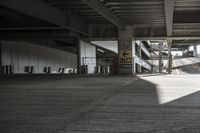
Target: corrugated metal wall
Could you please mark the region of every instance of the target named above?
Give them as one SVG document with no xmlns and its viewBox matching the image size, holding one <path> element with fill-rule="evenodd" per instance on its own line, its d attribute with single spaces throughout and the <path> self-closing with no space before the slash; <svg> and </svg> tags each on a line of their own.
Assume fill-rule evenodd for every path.
<svg viewBox="0 0 200 133">
<path fill-rule="evenodd" d="M 34 66 L 34 73 L 44 73 L 44 67 L 51 67 L 52 71 L 53 72 L 57 72 L 59 68 L 72 68 L 76 69 L 77 67 L 77 55 L 64 51 L 46 47 L 36 45 L 24 42 L 6 41 L 1 41 L 2 53 L 2 65 L 13 65 L 14 73 L 25 73 L 25 67 L 28 66 Z"/>
</svg>

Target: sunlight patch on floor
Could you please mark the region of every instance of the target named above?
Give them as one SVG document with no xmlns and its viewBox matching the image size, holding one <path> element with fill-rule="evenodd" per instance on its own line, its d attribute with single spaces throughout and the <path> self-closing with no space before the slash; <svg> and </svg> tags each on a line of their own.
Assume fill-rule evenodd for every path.
<svg viewBox="0 0 200 133">
<path fill-rule="evenodd" d="M 194 75 L 190 74 L 192 75 L 171 75 L 146 77 L 142 78 L 143 79 L 156 85 L 157 94 L 158 96 L 159 104 L 165 104 L 182 98 L 200 91 L 200 87 L 199 89 L 200 84 L 199 79 L 200 79 L 200 75 Z"/>
<path fill-rule="evenodd" d="M 157 92 L 159 103 L 160 104 L 162 105 L 163 104 L 169 103 L 184 97 L 187 96 L 188 96 L 197 92 L 200 91 L 200 89 L 198 88 L 184 88 L 186 89 L 182 88 L 163 88 L 158 86 L 157 91 Z"/>
</svg>

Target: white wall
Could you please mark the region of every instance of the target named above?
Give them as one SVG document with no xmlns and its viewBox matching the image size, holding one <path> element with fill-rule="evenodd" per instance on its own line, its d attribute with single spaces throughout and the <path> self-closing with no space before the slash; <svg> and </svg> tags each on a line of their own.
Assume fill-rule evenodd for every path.
<svg viewBox="0 0 200 133">
<path fill-rule="evenodd" d="M 96 48 L 95 46 L 90 44 L 87 42 L 80 40 L 80 54 L 81 58 L 80 56 L 81 61 L 81 65 L 88 65 L 88 73 L 91 74 L 95 73 L 96 61 Z"/>
<path fill-rule="evenodd" d="M 197 54 L 200 55 L 200 45 L 197 45 Z M 194 46 L 190 46 L 189 48 L 188 46 L 188 51 L 194 51 Z"/>
<path fill-rule="evenodd" d="M 118 41 L 93 41 L 90 43 L 92 43 L 99 46 L 114 52 L 117 53 L 118 53 Z"/>
<path fill-rule="evenodd" d="M 1 41 L 2 51 L 2 65 L 13 65 L 14 73 L 25 73 L 24 68 L 25 70 L 25 66 L 34 66 L 34 73 L 44 73 L 44 67 L 51 67 L 53 72 L 58 72 L 58 69 L 63 67 L 66 68 L 72 68 L 76 69 L 77 67 L 77 55 L 75 54 L 64 51 L 46 47 L 28 43 L 24 42 L 6 41 Z"/>
<path fill-rule="evenodd" d="M 183 51 L 171 51 L 172 56 L 183 56 Z"/>
</svg>

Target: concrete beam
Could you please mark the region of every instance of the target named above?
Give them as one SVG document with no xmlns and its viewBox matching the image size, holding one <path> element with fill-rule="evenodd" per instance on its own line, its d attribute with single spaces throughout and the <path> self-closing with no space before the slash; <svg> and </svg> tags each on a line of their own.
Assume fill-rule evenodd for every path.
<svg viewBox="0 0 200 133">
<path fill-rule="evenodd" d="M 172 40 L 200 40 L 200 37 L 199 36 L 193 37 L 195 36 L 188 37 L 190 36 L 186 37 L 188 36 L 184 37 L 171 37 Z"/>
<path fill-rule="evenodd" d="M 120 28 L 123 28 L 125 24 L 119 19 L 108 9 L 98 0 L 82 0 L 82 1 L 95 10 L 109 21 L 115 25 Z"/>
<path fill-rule="evenodd" d="M 182 46 L 186 46 L 199 45 L 200 43 L 188 42 L 173 42 L 173 46 L 180 46 L 181 47 Z M 181 44 L 182 45 L 180 45 L 180 44 Z"/>
<path fill-rule="evenodd" d="M 66 13 L 46 3 L 41 0 L 16 0 L 0 0 L 0 5 L 16 11 L 22 13 L 36 18 L 50 23 L 53 24 L 60 26 L 75 32 L 89 36 L 87 35 L 89 35 L 86 30 L 88 30 L 84 28 L 86 27 L 84 23 L 78 23 L 82 21 L 78 19 L 69 14 Z M 71 22 L 72 21 L 74 22 Z"/>
<path fill-rule="evenodd" d="M 166 25 L 162 24 L 134 24 L 133 27 L 136 28 L 157 28 L 164 27 Z"/>
<path fill-rule="evenodd" d="M 0 40 L 36 40 L 53 39 L 63 39 L 61 38 L 65 39 L 71 37 L 77 37 L 76 35 L 72 34 L 71 33 L 67 31 L 68 32 L 64 31 L 50 31 L 52 32 L 46 31 L 11 31 L 13 32 L 7 31 L 0 31 Z"/>
<path fill-rule="evenodd" d="M 165 12 L 166 27 L 167 32 L 167 36 L 172 36 L 173 28 L 173 21 L 174 7 L 174 0 L 164 0 Z"/>
<path fill-rule="evenodd" d="M 17 13 L 5 8 L 0 7 L 0 16 L 4 18 L 10 19 L 12 21 L 19 21 L 20 17 L 21 17 L 20 14 Z"/>
<path fill-rule="evenodd" d="M 171 39 L 174 40 L 200 40 L 200 36 L 198 37 L 199 36 L 194 37 L 190 36 L 192 37 L 188 36 L 184 37 L 170 37 L 162 36 L 158 37 L 152 36 L 153 37 L 149 36 L 145 36 L 147 37 L 134 37 L 134 40 L 144 40 L 142 41 L 155 40 L 155 41 L 158 40 L 156 41 L 163 40 Z M 90 41 L 117 41 L 117 38 L 113 37 L 114 38 L 102 38 L 96 37 L 98 38 L 93 37 L 95 38 L 85 38 L 85 40 Z"/>
<path fill-rule="evenodd" d="M 145 37 L 134 37 L 135 40 L 145 40 L 143 41 L 147 40 L 145 41 L 152 40 L 165 40 L 169 37 L 160 36 L 162 37 L 156 37 L 152 36 L 152 37 L 147 36 Z"/>
<path fill-rule="evenodd" d="M 5 28 L 0 28 L 0 31 L 35 31 L 39 30 L 37 31 L 48 30 L 68 30 L 66 28 L 62 27 L 13 27 L 9 28 L 11 27 L 7 27 Z"/>
<path fill-rule="evenodd" d="M 89 42 L 90 41 L 117 41 L 119 39 L 117 38 L 85 38 L 84 40 Z"/>
<path fill-rule="evenodd" d="M 191 36 L 192 37 L 188 36 L 182 37 L 183 36 L 177 37 L 170 37 L 162 36 L 158 37 L 152 36 L 153 37 L 146 36 L 148 37 L 134 37 L 136 41 L 137 40 L 165 40 L 169 39 L 176 40 L 200 40 L 200 36 L 195 36 L 197 37 Z"/>
<path fill-rule="evenodd" d="M 200 26 L 200 23 L 174 23 L 173 26 Z"/>
</svg>

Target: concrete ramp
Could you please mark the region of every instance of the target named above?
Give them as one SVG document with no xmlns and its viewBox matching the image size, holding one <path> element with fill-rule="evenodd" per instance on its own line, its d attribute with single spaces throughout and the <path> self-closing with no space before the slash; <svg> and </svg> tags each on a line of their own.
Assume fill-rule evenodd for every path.
<svg viewBox="0 0 200 133">
<path fill-rule="evenodd" d="M 192 57 L 183 57 L 181 58 L 175 58 L 173 61 L 173 74 L 200 74 L 200 58 Z"/>
</svg>

